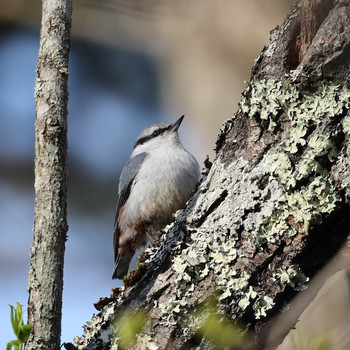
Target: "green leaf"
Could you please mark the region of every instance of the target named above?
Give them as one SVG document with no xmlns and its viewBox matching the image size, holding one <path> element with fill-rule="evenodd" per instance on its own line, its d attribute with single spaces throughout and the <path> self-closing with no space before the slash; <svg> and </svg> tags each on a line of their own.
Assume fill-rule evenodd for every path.
<svg viewBox="0 0 350 350">
<path fill-rule="evenodd" d="M 15 350 L 21 350 L 22 348 L 22 342 L 21 342 L 18 340 L 14 340 L 8 343 L 7 344 L 6 350 L 11 350 L 13 346 Z"/>
<path fill-rule="evenodd" d="M 219 311 L 217 298 L 214 295 L 209 297 L 198 307 L 196 311 L 192 314 L 196 320 L 196 323 L 200 326 L 196 330 L 196 335 L 200 338 L 204 338 L 212 344 L 215 349 L 237 349 L 241 348 L 244 340 L 244 333 L 237 324 L 233 322 L 230 318 Z"/>
<path fill-rule="evenodd" d="M 129 348 L 135 343 L 136 337 L 142 330 L 146 323 L 148 319 L 146 312 L 142 310 L 138 310 L 134 312 L 128 311 L 121 313 L 115 321 L 116 330 L 115 335 L 119 340 L 119 342 L 122 346 L 122 348 Z"/>
<path fill-rule="evenodd" d="M 16 336 L 18 337 L 19 332 L 18 325 L 15 315 L 15 308 L 11 305 L 9 305 L 11 309 L 11 322 L 13 330 Z"/>
<path fill-rule="evenodd" d="M 202 337 L 204 337 L 214 345 L 223 348 L 229 347 L 230 348 L 239 348 L 242 346 L 243 338 L 243 334 L 241 330 L 239 330 L 238 326 L 232 322 L 229 318 L 223 315 L 214 313 L 215 312 L 209 312 L 209 313 L 202 322 L 202 326 L 197 330 L 197 334 L 198 334 Z"/>
<path fill-rule="evenodd" d="M 7 346 L 6 350 L 11 350 L 13 346 L 15 350 L 22 350 L 23 346 L 23 342 L 24 344 L 28 339 L 30 334 L 33 327 L 30 325 L 24 325 L 23 322 L 23 313 L 22 306 L 18 301 L 16 304 L 16 308 L 10 304 L 11 312 L 10 319 L 11 317 L 11 322 L 14 332 L 17 337 L 17 340 L 12 341 L 7 344 Z"/>
<path fill-rule="evenodd" d="M 17 304 L 16 309 L 16 317 L 17 323 L 18 325 L 22 325 L 23 323 L 23 315 L 22 306 L 19 302 L 15 303 Z"/>
<path fill-rule="evenodd" d="M 20 325 L 19 335 L 18 337 L 20 341 L 24 343 L 27 342 L 28 339 L 32 330 L 33 326 L 31 325 L 22 325 L 24 324 Z"/>
</svg>

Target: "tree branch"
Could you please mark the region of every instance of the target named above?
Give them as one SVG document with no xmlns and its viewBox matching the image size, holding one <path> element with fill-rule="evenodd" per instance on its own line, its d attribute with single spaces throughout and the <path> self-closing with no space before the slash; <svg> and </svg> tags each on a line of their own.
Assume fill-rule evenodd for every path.
<svg viewBox="0 0 350 350">
<path fill-rule="evenodd" d="M 31 250 L 31 260 L 28 281 L 29 296 L 28 307 L 28 321 L 33 327 L 32 333 L 26 345 L 26 349 L 60 349 L 62 292 L 63 284 L 63 265 L 67 227 L 66 211 L 67 177 L 66 157 L 67 141 L 68 63 L 70 44 L 70 36 L 72 5 L 71 0 L 43 0 L 42 21 L 39 56 L 37 66 L 37 75 L 35 92 L 36 104 L 36 121 L 35 125 L 36 139 L 35 149 L 36 153 L 35 164 L 35 203 L 34 238 Z"/>
</svg>

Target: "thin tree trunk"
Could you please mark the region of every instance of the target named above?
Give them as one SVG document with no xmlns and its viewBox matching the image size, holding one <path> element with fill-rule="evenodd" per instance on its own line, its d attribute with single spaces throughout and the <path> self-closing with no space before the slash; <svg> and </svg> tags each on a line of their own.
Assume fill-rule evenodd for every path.
<svg viewBox="0 0 350 350">
<path fill-rule="evenodd" d="M 28 282 L 29 297 L 28 306 L 28 323 L 33 325 L 33 331 L 26 345 L 26 349 L 51 349 L 56 350 L 60 348 L 63 277 L 63 269 L 66 235 L 68 228 L 66 216 L 67 178 L 66 153 L 67 145 L 68 62 L 70 45 L 70 36 L 72 5 L 72 0 L 43 0 L 42 7 L 42 17 L 39 55 L 37 65 L 37 75 L 35 91 L 36 105 L 36 119 L 35 128 L 36 136 L 35 153 L 35 202 L 34 237 L 31 249 L 31 258 Z"/>
</svg>

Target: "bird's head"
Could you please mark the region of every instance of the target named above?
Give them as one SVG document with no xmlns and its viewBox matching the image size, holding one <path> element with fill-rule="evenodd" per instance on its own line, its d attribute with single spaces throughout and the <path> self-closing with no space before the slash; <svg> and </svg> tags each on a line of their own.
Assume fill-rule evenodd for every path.
<svg viewBox="0 0 350 350">
<path fill-rule="evenodd" d="M 138 150 L 144 151 L 161 148 L 167 145 L 171 145 L 172 144 L 176 145 L 180 145 L 179 137 L 177 132 L 184 118 L 184 115 L 172 124 L 168 124 L 164 123 L 153 124 L 144 129 L 138 137 L 134 146 L 134 152 Z"/>
</svg>

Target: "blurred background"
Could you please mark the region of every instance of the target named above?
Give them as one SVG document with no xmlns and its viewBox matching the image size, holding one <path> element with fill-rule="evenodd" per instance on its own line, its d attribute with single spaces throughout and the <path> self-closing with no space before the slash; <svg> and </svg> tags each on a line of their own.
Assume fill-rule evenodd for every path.
<svg viewBox="0 0 350 350">
<path fill-rule="evenodd" d="M 96 311 L 92 305 L 101 297 L 109 296 L 112 288 L 119 286 L 120 282 L 111 280 L 113 265 L 112 232 L 117 196 L 117 180 L 140 131 L 149 124 L 161 121 L 172 122 L 184 113 L 186 117 L 180 129 L 180 135 L 186 148 L 202 163 L 208 153 L 213 160 L 213 149 L 221 124 L 235 112 L 245 80 L 249 80 L 252 65 L 269 38 L 269 31 L 281 23 L 290 9 L 291 1 L 285 0 L 179 0 L 175 1 L 165 0 L 75 0 L 73 15 L 69 86 L 69 174 L 68 212 L 69 228 L 65 264 L 62 331 L 62 342 L 71 342 L 75 335 L 82 335 L 82 326 Z M 34 202 L 33 174 L 35 105 L 34 100 L 35 68 L 39 45 L 41 2 L 37 0 L 0 0 L 0 152 L 0 348 L 14 338 L 10 323 L 10 305 L 18 301 L 26 307 L 28 296 L 26 290 L 33 222 Z"/>
</svg>

